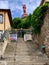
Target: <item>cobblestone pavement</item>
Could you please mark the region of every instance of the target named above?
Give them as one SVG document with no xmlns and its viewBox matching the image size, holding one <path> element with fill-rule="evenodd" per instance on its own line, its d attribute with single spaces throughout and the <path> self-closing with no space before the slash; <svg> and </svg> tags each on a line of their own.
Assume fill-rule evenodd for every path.
<svg viewBox="0 0 49 65">
<path fill-rule="evenodd" d="M 5 58 L 1 60 L 0 58 L 0 65 L 44 65 L 45 63 L 49 63 L 49 61 L 46 55 L 42 53 L 37 49 L 35 47 L 37 46 L 31 42 L 24 42 L 22 38 L 19 38 L 17 42 L 13 42 L 8 44 L 4 54 L 3 57 Z"/>
</svg>

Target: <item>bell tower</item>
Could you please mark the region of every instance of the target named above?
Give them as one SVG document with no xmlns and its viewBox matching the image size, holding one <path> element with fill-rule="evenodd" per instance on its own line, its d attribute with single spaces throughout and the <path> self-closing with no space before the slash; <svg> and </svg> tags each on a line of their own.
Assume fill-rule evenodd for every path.
<svg viewBox="0 0 49 65">
<path fill-rule="evenodd" d="M 27 16 L 26 9 L 26 5 L 24 3 L 23 8 L 23 15 L 22 16 L 23 18 Z"/>
</svg>

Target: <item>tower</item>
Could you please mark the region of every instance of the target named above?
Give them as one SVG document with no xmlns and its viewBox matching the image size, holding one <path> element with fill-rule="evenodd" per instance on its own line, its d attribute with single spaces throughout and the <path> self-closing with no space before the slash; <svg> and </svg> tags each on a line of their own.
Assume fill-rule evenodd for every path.
<svg viewBox="0 0 49 65">
<path fill-rule="evenodd" d="M 23 15 L 22 16 L 23 18 L 27 16 L 26 9 L 26 5 L 24 3 L 23 8 Z"/>
</svg>

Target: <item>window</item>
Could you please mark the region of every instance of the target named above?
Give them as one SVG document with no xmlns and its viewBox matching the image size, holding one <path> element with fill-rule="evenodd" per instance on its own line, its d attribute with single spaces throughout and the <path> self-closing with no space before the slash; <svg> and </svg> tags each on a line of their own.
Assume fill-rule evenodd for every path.
<svg viewBox="0 0 49 65">
<path fill-rule="evenodd" d="M 3 16 L 4 15 L 0 14 L 0 23 L 4 22 L 3 21 Z"/>
</svg>

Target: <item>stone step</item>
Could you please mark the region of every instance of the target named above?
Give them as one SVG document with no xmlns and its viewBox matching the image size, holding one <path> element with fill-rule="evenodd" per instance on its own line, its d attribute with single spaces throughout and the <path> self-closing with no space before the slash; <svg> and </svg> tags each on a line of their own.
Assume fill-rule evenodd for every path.
<svg viewBox="0 0 49 65">
<path fill-rule="evenodd" d="M 39 63 L 41 62 L 37 63 L 37 61 L 35 64 L 35 59 L 33 64 L 30 60 L 27 64 L 26 60 L 25 62 L 21 62 L 11 61 L 10 62 L 8 61 L 3 63 L 3 60 L 2 63 L 0 65 L 44 65 L 46 63 Z"/>
<path fill-rule="evenodd" d="M 15 51 L 16 47 L 16 44 L 11 44 L 13 43 L 9 44 L 8 44 L 5 51 L 4 55 L 13 55 Z"/>
<path fill-rule="evenodd" d="M 7 62 L 7 65 L 11 65 L 9 64 L 14 65 L 43 65 L 47 62 L 38 62 L 34 60 L 32 61 L 19 61 Z"/>
<path fill-rule="evenodd" d="M 7 62 L 5 61 L 0 61 L 0 65 L 7 65 Z"/>
</svg>

